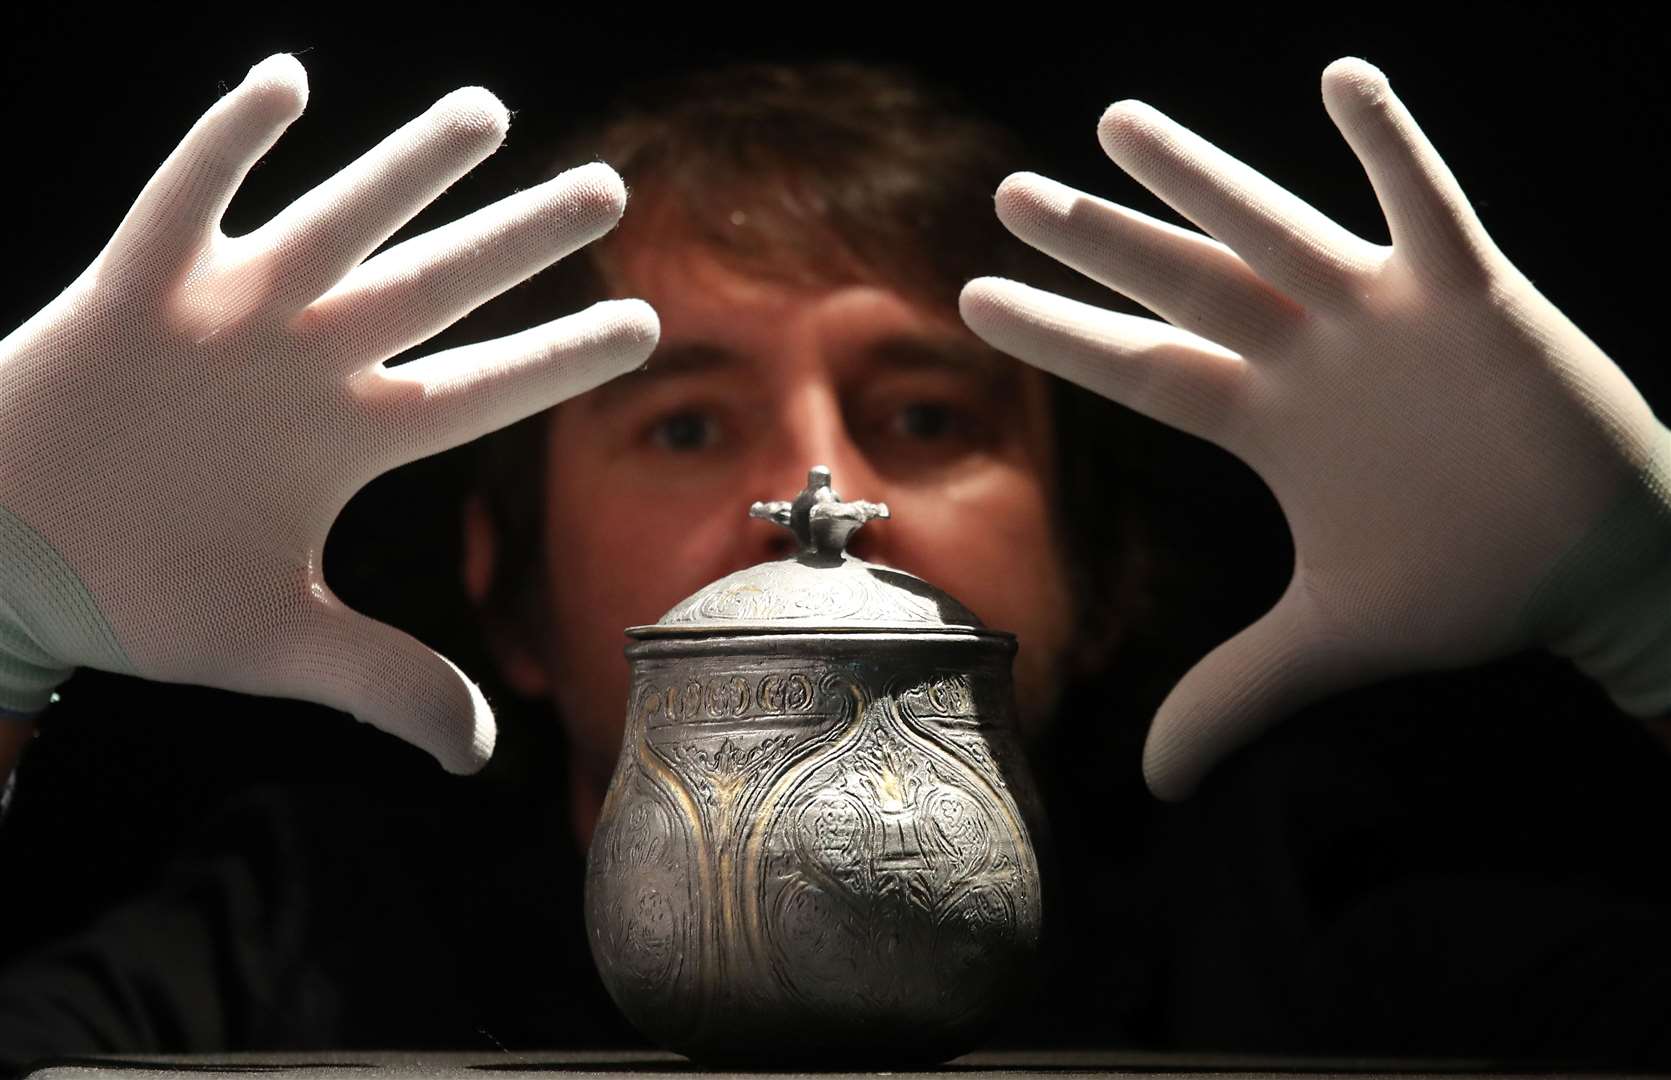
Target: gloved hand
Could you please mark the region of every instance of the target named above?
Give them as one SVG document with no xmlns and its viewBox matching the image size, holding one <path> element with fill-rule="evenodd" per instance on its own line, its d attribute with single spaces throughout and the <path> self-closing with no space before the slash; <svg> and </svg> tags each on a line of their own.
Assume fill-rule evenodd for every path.
<svg viewBox="0 0 1671 1080">
<path fill-rule="evenodd" d="M 1617 367 L 1530 284 L 1489 239 L 1453 177 L 1376 68 L 1344 58 L 1323 73 L 1323 103 L 1367 171 L 1390 227 L 1391 247 L 1366 242 L 1145 104 L 1115 103 L 1100 120 L 1100 143 L 1115 162 L 1214 239 L 1155 220 L 1027 173 L 1010 177 L 997 192 L 998 215 L 1018 237 L 1141 303 L 1173 324 L 1115 314 L 995 278 L 973 280 L 961 296 L 965 321 L 992 345 L 1237 454 L 1276 495 L 1294 537 L 1295 574 L 1273 610 L 1197 663 L 1165 700 L 1148 735 L 1143 768 L 1152 791 L 1165 798 L 1185 797 L 1215 762 L 1287 714 L 1328 694 L 1403 672 L 1461 667 L 1540 644 L 1570 658 L 1603 683 L 1620 707 L 1643 718 L 1671 710 L 1671 434 Z"/>
<path fill-rule="evenodd" d="M 613 302 L 503 338 L 446 351 L 391 369 L 382 363 L 614 226 L 626 201 L 621 180 L 604 164 L 581 167 L 362 261 L 386 238 L 499 145 L 509 123 L 505 107 L 479 87 L 455 91 L 255 232 L 235 238 L 220 233 L 221 215 L 247 172 L 305 107 L 306 75 L 294 57 L 273 55 L 204 115 L 150 181 L 99 257 L 64 293 L 0 344 L 0 709 L 36 713 L 76 666 L 323 703 L 349 712 L 430 752 L 451 772 L 474 772 L 491 755 L 496 727 L 480 690 L 450 662 L 404 633 L 345 608 L 321 577 L 320 555 L 330 526 L 352 494 L 378 474 L 519 420 L 643 363 L 659 335 L 655 314 L 640 301 Z"/>
</svg>

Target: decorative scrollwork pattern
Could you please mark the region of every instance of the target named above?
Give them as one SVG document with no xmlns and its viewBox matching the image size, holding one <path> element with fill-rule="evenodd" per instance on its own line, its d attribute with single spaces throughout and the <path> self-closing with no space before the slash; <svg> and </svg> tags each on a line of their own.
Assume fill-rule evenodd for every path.
<svg viewBox="0 0 1671 1080">
<path fill-rule="evenodd" d="M 741 1053 L 745 1041 L 797 1050 L 821 1039 L 833 1047 L 883 1037 L 953 1045 L 976 1029 L 1036 951 L 1040 922 L 1038 869 L 1016 797 L 1027 786 L 988 747 L 989 737 L 1007 745 L 1013 716 L 1000 679 L 1007 652 L 972 674 L 942 669 L 943 647 L 901 648 L 894 665 L 907 670 L 878 687 L 874 658 L 725 657 L 685 664 L 672 651 L 635 664 L 627 738 L 592 850 L 588 879 L 588 919 L 600 973 L 632 1020 L 663 1044 L 691 1052 Z"/>
<path fill-rule="evenodd" d="M 810 566 L 791 558 L 757 565 L 714 582 L 671 609 L 658 623 L 658 627 L 731 626 L 752 624 L 837 626 L 980 627 L 981 621 L 965 607 L 910 574 L 848 558 L 836 567 Z"/>
<path fill-rule="evenodd" d="M 639 772 L 626 785 L 627 797 L 616 800 L 619 812 L 604 819 L 594 839 L 590 857 L 592 872 L 623 883 L 623 888 L 588 894 L 588 922 L 599 937 L 597 951 L 609 957 L 616 977 L 629 981 L 638 993 L 666 997 L 679 978 L 690 945 L 692 922 L 699 912 L 686 869 L 689 863 L 688 834 L 657 785 Z"/>
<path fill-rule="evenodd" d="M 839 1007 L 858 995 L 875 1009 L 913 1016 L 925 1000 L 937 1001 L 940 1022 L 978 1012 L 992 994 L 991 978 L 1011 969 L 1005 958 L 1031 951 L 1039 928 L 1037 867 L 1015 805 L 955 754 L 913 735 L 897 716 L 897 699 L 881 698 L 865 710 L 856 735 L 809 772 L 767 827 L 760 907 L 775 979 L 814 1012 Z"/>
</svg>

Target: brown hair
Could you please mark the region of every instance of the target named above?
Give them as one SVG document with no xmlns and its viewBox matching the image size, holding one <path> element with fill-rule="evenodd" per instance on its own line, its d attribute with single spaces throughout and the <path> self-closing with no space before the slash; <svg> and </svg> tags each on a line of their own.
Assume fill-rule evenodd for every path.
<svg viewBox="0 0 1671 1080">
<path fill-rule="evenodd" d="M 602 159 L 620 171 L 632 195 L 621 228 L 516 290 L 499 309 L 514 326 L 527 326 L 607 297 L 616 252 L 636 243 L 696 242 L 737 268 L 773 278 L 815 284 L 878 282 L 943 310 L 955 310 L 958 293 L 969 278 L 992 274 L 1020 279 L 1060 292 L 1090 291 L 1080 278 L 1014 239 L 995 218 L 991 197 L 1002 178 L 1028 162 L 1012 136 L 961 107 L 950 95 L 896 70 L 840 63 L 801 66 L 749 65 L 699 72 L 640 87 L 568 143 L 539 180 L 586 160 Z M 1129 413 L 1067 383 L 1056 383 L 1054 403 L 1066 554 L 1080 606 L 1081 666 L 1107 655 L 1121 631 L 1146 613 L 1151 560 L 1131 484 L 1120 475 L 1136 457 Z M 538 640 L 546 631 L 542 522 L 547 416 L 539 415 L 491 435 L 480 443 L 478 485 L 498 536 L 499 567 L 483 605 L 490 627 Z"/>
</svg>

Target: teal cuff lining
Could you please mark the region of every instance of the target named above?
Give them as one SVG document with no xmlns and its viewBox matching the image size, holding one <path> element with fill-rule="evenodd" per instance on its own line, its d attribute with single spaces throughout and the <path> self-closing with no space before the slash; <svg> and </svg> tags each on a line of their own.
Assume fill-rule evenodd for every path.
<svg viewBox="0 0 1671 1080">
<path fill-rule="evenodd" d="M 48 540 L 4 507 L 0 507 L 0 712 L 24 717 L 42 712 L 54 698 L 53 691 L 75 670 L 54 658 L 76 656 L 88 665 L 123 674 L 137 674 L 91 592 Z"/>
</svg>

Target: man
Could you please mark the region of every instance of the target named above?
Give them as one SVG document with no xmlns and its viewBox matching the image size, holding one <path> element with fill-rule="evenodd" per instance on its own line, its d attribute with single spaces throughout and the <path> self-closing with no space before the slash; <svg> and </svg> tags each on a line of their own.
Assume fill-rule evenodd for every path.
<svg viewBox="0 0 1671 1080">
<path fill-rule="evenodd" d="M 967 214 L 925 214 L 959 170 L 921 189 L 872 178 L 853 208 L 830 196 L 842 183 L 814 162 L 799 176 L 768 128 L 743 141 L 731 173 L 682 175 L 674 132 L 709 141 L 760 120 L 693 94 L 713 127 L 681 117 L 644 141 L 643 224 L 629 223 L 596 258 L 598 288 L 650 296 L 661 316 L 662 350 L 643 373 L 575 397 L 535 428 L 540 516 L 511 527 L 529 498 L 490 492 L 471 512 L 466 578 L 495 618 L 507 679 L 555 702 L 571 741 L 568 804 L 555 813 L 450 805 L 459 837 L 384 831 L 374 807 L 280 807 L 247 817 L 230 843 L 208 844 L 170 886 L 12 973 L 13 1030 L 48 1032 L 64 1046 L 303 1045 L 344 1041 L 455 1044 L 477 1019 L 491 1037 L 546 1044 L 597 1031 L 561 868 L 541 867 L 547 824 L 567 814 L 582 846 L 618 741 L 621 625 L 651 619 L 691 589 L 779 549 L 735 508 L 786 493 L 810 455 L 834 468 L 849 495 L 888 500 L 900 519 L 875 530 L 869 554 L 938 583 L 1020 639 L 1023 697 L 1052 704 L 1076 666 L 1105 652 L 1118 626 L 1087 641 L 1073 581 L 1099 573 L 1060 522 L 1064 431 L 1043 378 L 1010 366 L 949 315 L 957 284 L 986 267 L 958 262 Z M 1393 251 L 1342 234 L 1187 135 L 1130 106 L 1105 118 L 1104 144 L 1231 248 L 1020 177 L 1000 189 L 1000 212 L 1026 238 L 1233 348 L 990 282 L 961 293 L 964 315 L 984 337 L 1242 453 L 1272 483 L 1296 531 L 1296 588 L 1263 627 L 1214 654 L 1162 709 L 1150 781 L 1169 795 L 1272 720 L 1321 696 L 1402 669 L 1483 659 L 1552 631 L 1571 634 L 1621 701 L 1658 700 L 1651 625 L 1662 429 L 1603 358 L 1500 261 L 1379 75 L 1360 65 L 1331 68 L 1325 100 L 1359 149 L 1393 218 Z M 423 309 L 434 274 L 450 308 L 549 259 L 516 225 L 556 212 L 557 248 L 620 210 L 607 176 L 571 174 L 436 241 L 415 241 L 329 279 L 366 253 L 376 230 L 350 228 L 364 214 L 386 231 L 392 202 L 411 201 L 457 166 L 418 162 L 452 137 L 475 154 L 496 128 L 484 103 L 452 101 L 430 129 L 402 140 L 240 247 L 175 237 L 215 225 L 200 192 L 237 180 L 216 152 L 164 169 L 98 265 L 66 298 L 10 339 L 6 370 L 39 381 L 77 333 L 115 352 L 136 309 L 162 325 L 154 338 L 211 365 L 207 389 L 250 426 L 256 462 L 283 462 L 249 510 L 204 444 L 177 475 L 202 502 L 235 506 L 210 531 L 221 546 L 183 543 L 136 504 L 138 547 L 199 573 L 159 612 L 134 575 L 130 536 L 87 538 L 73 502 L 13 484 L 9 538 L 53 591 L 22 591 L 36 705 L 64 660 L 274 693 L 323 694 L 429 748 L 454 769 L 474 766 L 491 748 L 490 716 L 469 681 L 386 630 L 354 622 L 320 582 L 311 558 L 351 479 L 529 408 L 455 362 L 366 370 L 367 355 L 396 351 L 435 322 Z M 1134 1030 L 1110 1003 L 1174 1013 L 1155 1029 L 1244 1048 L 1456 1050 L 1426 1030 L 1318 1014 L 1333 980 L 1361 994 L 1363 983 L 1331 950 L 1343 943 L 1307 927 L 1280 942 L 1319 946 L 1275 1028 L 1245 1040 L 1225 1025 L 1233 1010 L 1164 998 L 1188 963 L 1149 979 L 1139 928 L 1210 932 L 1213 922 L 1167 922 L 1146 897 L 1171 898 L 1164 866 L 1133 883 L 1110 870 L 1144 872 L 1135 843 L 1111 864 L 1064 843 L 1068 938 L 1101 1040 L 1129 1040 Z M 590 321 L 492 350 L 532 382 L 554 340 L 572 362 L 542 388 L 543 401 L 589 389 L 604 369 L 631 368 L 654 334 L 641 307 L 597 308 Z M 344 343 L 308 393 L 344 411 L 248 412 L 243 358 Z M 249 130 L 268 140 L 296 110 L 295 72 L 265 64 L 255 87 L 229 95 L 222 140 Z M 1477 1046 L 1521 1051 L 1609 1047 L 1576 1018 L 1567 1043 L 1505 1009 L 1475 1015 Z M 1619 1005 L 1665 969 L 1580 969 L 1636 1043 L 1647 1049 L 1659 1028 Z M 824 72 L 782 94 L 809 102 L 863 100 L 866 76 Z M 118 271 L 162 289 L 185 283 L 187 302 L 156 308 L 99 292 Z M 1252 923 L 1264 933 L 1316 917 L 1321 883 Z M 1548 491 L 1552 465 L 1509 436 L 1534 422 L 1578 487 Z M 1652 923 L 1612 896 L 1537 909 Z M 1066 837 L 1093 835 L 1100 806 L 1057 800 Z M 1609 513 L 1637 548 L 1571 545 Z M 517 620 L 518 549 L 546 579 Z M 1422 385 L 1403 376 L 1432 353 L 1468 365 Z M 64 605 L 82 604 L 69 649 L 42 630 Z M 147 240 L 175 260 L 173 277 L 129 254 Z M 300 454 L 262 454 L 264 440 L 310 431 Z M 46 438 L 7 442 L 50 471 Z M 1392 919 L 1371 920 L 1367 940 L 1384 959 Z M 74 389 L 131 409 L 99 376 Z M 217 668 L 160 630 L 186 627 Z M 781 235 L 805 236 L 811 259 L 776 248 Z M 895 115 L 905 144 L 934 131 Z M 856 106 L 854 132 L 888 129 Z M 914 264 L 902 240 L 923 238 L 927 254 Z M 175 435 L 246 429 L 180 424 Z"/>
<path fill-rule="evenodd" d="M 743 512 L 752 501 L 791 496 L 811 464 L 827 464 L 845 496 L 888 502 L 894 516 L 855 537 L 857 554 L 925 577 L 1022 641 L 1015 674 L 1024 727 L 1036 734 L 1051 721 L 1068 680 L 1103 668 L 1119 625 L 1136 620 L 1142 558 L 1129 463 L 1114 456 L 1127 425 L 1112 407 L 1011 360 L 976 338 L 954 314 L 960 286 L 995 257 L 1021 274 L 1053 275 L 1052 265 L 1011 242 L 986 210 L 992 189 L 1019 156 L 1008 138 L 896 75 L 843 66 L 729 69 L 639 91 L 602 130 L 572 140 L 618 165 L 635 194 L 634 213 L 615 234 L 521 291 L 496 327 L 614 296 L 642 296 L 658 311 L 663 335 L 649 366 L 489 441 L 481 497 L 468 514 L 467 585 L 486 609 L 507 678 L 525 696 L 551 699 L 570 736 L 571 796 L 583 845 L 618 755 L 627 687 L 622 628 L 651 622 L 709 581 L 787 552 L 787 533 Z"/>
</svg>

